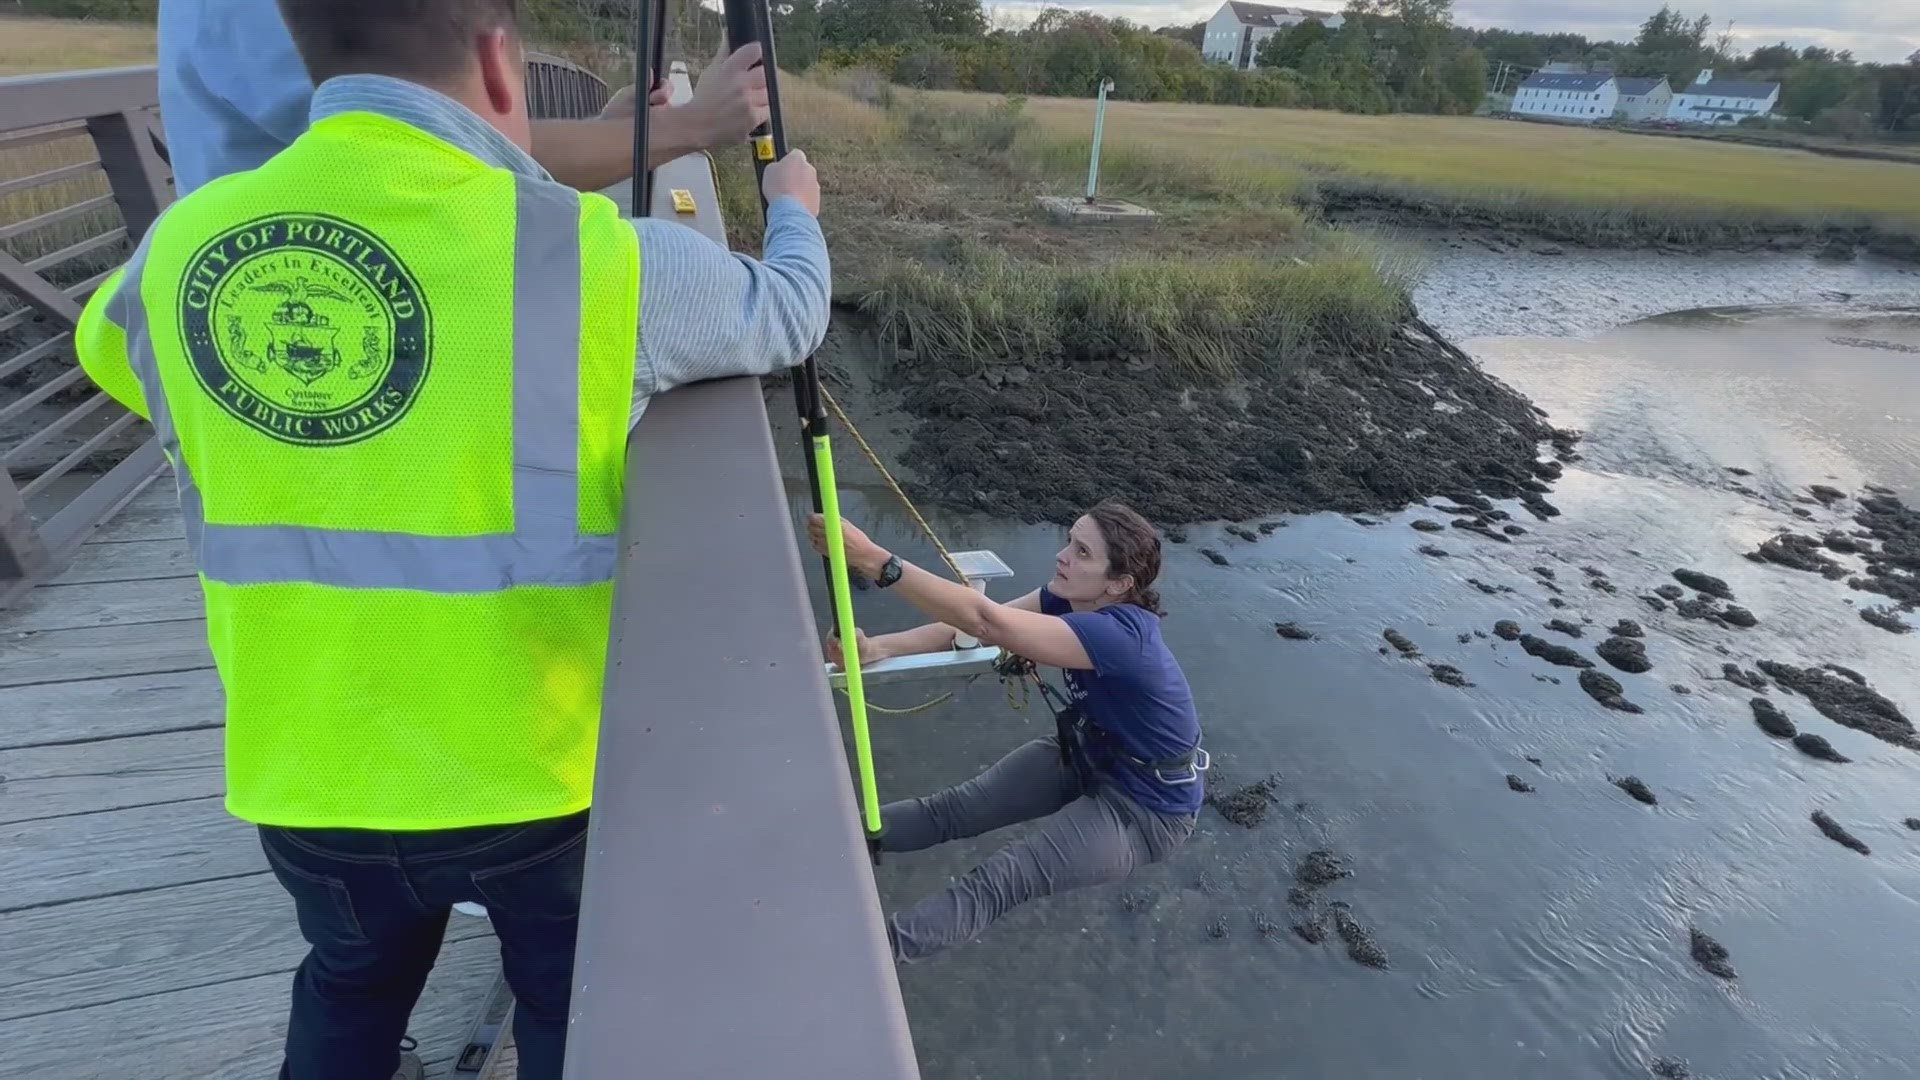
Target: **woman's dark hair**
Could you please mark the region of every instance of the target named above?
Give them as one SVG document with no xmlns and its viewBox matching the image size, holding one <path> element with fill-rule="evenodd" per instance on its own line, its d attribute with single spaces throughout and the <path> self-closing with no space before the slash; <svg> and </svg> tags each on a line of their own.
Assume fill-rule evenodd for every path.
<svg viewBox="0 0 1920 1080">
<path fill-rule="evenodd" d="M 1161 568 L 1161 545 L 1158 533 L 1141 514 L 1122 503 L 1108 499 L 1087 513 L 1095 522 L 1107 547 L 1110 579 L 1131 574 L 1134 586 L 1123 602 L 1136 604 L 1160 616 L 1165 614 L 1160 605 L 1160 597 L 1153 587 Z"/>
</svg>

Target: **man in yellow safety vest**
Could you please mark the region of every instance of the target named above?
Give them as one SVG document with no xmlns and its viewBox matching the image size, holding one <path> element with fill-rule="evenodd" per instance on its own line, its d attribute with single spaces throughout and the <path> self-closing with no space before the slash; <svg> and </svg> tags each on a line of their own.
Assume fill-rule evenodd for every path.
<svg viewBox="0 0 1920 1080">
<path fill-rule="evenodd" d="M 151 420 L 172 469 L 205 597 L 209 643 L 227 695 L 227 809 L 258 827 L 269 865 L 290 895 L 310 950 L 295 976 L 283 1076 L 294 1080 L 377 1080 L 418 1072 L 398 1048 L 455 902 L 484 903 L 501 943 L 504 973 L 513 991 L 522 1078 L 557 1079 L 563 1056 L 628 432 L 651 395 L 695 379 L 771 372 L 800 362 L 825 336 L 830 278 L 814 170 L 798 151 L 767 168 L 765 259 L 745 259 L 675 223 L 625 219 L 611 201 L 558 184 L 531 158 L 515 0 L 278 0 L 315 87 L 307 131 L 260 167 L 213 180 L 170 207 L 88 305 L 75 341 L 84 368 L 104 390 Z"/>
</svg>

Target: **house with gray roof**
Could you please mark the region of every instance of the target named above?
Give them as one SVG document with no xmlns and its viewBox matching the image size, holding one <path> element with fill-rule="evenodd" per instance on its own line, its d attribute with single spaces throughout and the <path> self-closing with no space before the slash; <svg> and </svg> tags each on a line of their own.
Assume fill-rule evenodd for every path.
<svg viewBox="0 0 1920 1080">
<path fill-rule="evenodd" d="M 1618 77 L 1619 95 L 1617 112 L 1623 118 L 1632 122 L 1663 119 L 1667 116 L 1673 97 L 1671 86 L 1664 76 L 1650 78 Z"/>
<path fill-rule="evenodd" d="M 1511 111 L 1522 115 L 1572 123 L 1591 123 L 1612 118 L 1619 99 L 1619 82 L 1611 73 L 1577 73 L 1540 71 L 1528 77 L 1515 93 Z"/>
<path fill-rule="evenodd" d="M 1675 94 L 1667 112 L 1667 118 L 1687 123 L 1711 125 L 1731 125 L 1753 116 L 1767 117 L 1778 104 L 1781 88 L 1779 83 L 1714 79 L 1713 69 L 1703 69 L 1694 82 L 1685 91 Z"/>
<path fill-rule="evenodd" d="M 1307 20 L 1318 21 L 1331 31 L 1344 25 L 1344 17 L 1340 12 L 1227 0 L 1205 25 L 1202 47 L 1203 58 L 1209 61 L 1229 64 L 1241 70 L 1251 70 L 1261 42 Z"/>
</svg>

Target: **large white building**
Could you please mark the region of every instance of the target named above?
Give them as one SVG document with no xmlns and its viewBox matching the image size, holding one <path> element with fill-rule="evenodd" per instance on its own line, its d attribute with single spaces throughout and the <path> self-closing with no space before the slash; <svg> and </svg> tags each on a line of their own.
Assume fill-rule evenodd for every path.
<svg viewBox="0 0 1920 1080">
<path fill-rule="evenodd" d="M 1512 112 L 1567 122 L 1592 123 L 1612 118 L 1619 101 L 1620 91 L 1618 80 L 1610 73 L 1541 73 L 1528 77 L 1515 93 Z"/>
<path fill-rule="evenodd" d="M 1649 78 L 1618 77 L 1618 113 L 1630 122 L 1662 119 L 1667 116 L 1673 97 L 1670 85 L 1664 76 Z"/>
<path fill-rule="evenodd" d="M 1317 20 L 1329 29 L 1337 29 L 1345 22 L 1342 14 L 1307 9 L 1228 0 L 1207 23 L 1202 46 L 1203 57 L 1209 61 L 1228 64 L 1242 70 L 1252 69 L 1261 42 L 1309 19 Z"/>
<path fill-rule="evenodd" d="M 1768 116 L 1778 104 L 1781 87 L 1779 83 L 1715 80 L 1711 68 L 1702 70 L 1692 85 L 1674 96 L 1666 115 L 1670 119 L 1690 123 L 1716 125 L 1731 125 L 1751 116 Z"/>
</svg>

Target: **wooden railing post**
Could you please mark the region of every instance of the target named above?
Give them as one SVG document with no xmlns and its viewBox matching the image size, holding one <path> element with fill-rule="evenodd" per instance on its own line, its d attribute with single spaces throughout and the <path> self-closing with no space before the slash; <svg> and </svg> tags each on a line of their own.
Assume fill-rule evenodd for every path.
<svg viewBox="0 0 1920 1080">
<path fill-rule="evenodd" d="M 126 223 L 130 241 L 137 244 L 160 213 L 173 199 L 170 170 L 155 149 L 150 116 L 142 110 L 126 110 L 118 113 L 88 118 L 86 124 L 98 151 L 102 166 Z"/>
<path fill-rule="evenodd" d="M 4 603 L 13 586 L 35 577 L 45 569 L 49 561 L 49 554 L 34 527 L 25 502 L 6 470 L 0 468 L 0 605 Z"/>
</svg>

